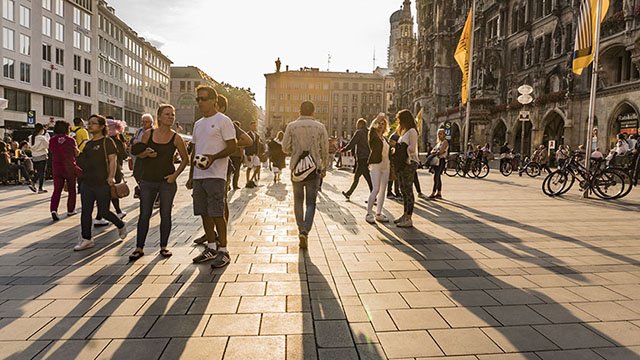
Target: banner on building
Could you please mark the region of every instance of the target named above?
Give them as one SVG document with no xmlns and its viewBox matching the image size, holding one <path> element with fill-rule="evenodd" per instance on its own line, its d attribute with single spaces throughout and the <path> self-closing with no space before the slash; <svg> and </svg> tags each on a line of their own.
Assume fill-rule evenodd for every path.
<svg viewBox="0 0 640 360">
<path fill-rule="evenodd" d="M 454 57 L 461 69 L 462 73 L 462 87 L 461 91 L 462 101 L 462 105 L 467 103 L 469 92 L 468 86 L 469 72 L 469 67 L 471 59 L 471 33 L 473 10 L 470 9 L 463 31 L 455 52 Z"/>
<path fill-rule="evenodd" d="M 590 65 L 594 57 L 594 44 L 596 23 L 603 20 L 609 8 L 609 0 L 581 0 L 580 11 L 578 18 L 578 25 L 576 30 L 576 34 L 573 57 L 573 72 L 578 75 L 582 74 L 583 70 Z M 600 20 L 596 19 L 597 15 L 597 7 L 598 1 L 601 1 L 601 15 Z"/>
</svg>

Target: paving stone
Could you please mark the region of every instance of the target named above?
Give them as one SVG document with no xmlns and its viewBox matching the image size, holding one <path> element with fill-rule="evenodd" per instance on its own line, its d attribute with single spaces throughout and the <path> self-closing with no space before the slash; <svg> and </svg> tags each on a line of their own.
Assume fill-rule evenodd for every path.
<svg viewBox="0 0 640 360">
<path fill-rule="evenodd" d="M 279 360 L 285 358 L 285 336 L 245 336 L 239 337 L 231 336 L 229 340 L 224 356 L 224 360 L 243 360 L 250 359 Z"/>
<path fill-rule="evenodd" d="M 640 327 L 634 325 L 630 322 L 621 321 L 619 322 L 604 322 L 590 323 L 586 324 L 590 329 L 610 342 L 612 342 L 617 345 L 630 346 L 640 345 Z"/>
<path fill-rule="evenodd" d="M 286 312 L 286 296 L 243 296 L 240 301 L 238 313 L 259 313 L 282 312 Z"/>
<path fill-rule="evenodd" d="M 155 322 L 157 318 L 156 316 L 113 316 L 105 319 L 90 337 L 93 339 L 121 339 L 140 338 L 144 337 Z"/>
<path fill-rule="evenodd" d="M 228 338 L 226 337 L 205 337 L 203 338 L 172 338 L 162 354 L 161 360 L 168 360 L 181 358 L 199 360 L 210 360 L 222 359 Z"/>
<path fill-rule="evenodd" d="M 591 348 L 612 346 L 613 344 L 592 330 L 580 324 L 556 324 L 552 325 L 538 325 L 533 327 L 562 349 L 570 349 Z"/>
<path fill-rule="evenodd" d="M 367 311 L 375 310 L 396 309 L 408 308 L 409 307 L 402 297 L 396 293 L 386 293 L 384 294 L 364 294 L 360 296 L 362 302 Z"/>
<path fill-rule="evenodd" d="M 71 339 L 85 339 L 106 319 L 101 317 L 63 317 L 54 319 L 36 333 L 29 339 L 34 340 L 48 340 Z"/>
<path fill-rule="evenodd" d="M 313 360 L 317 359 L 317 352 L 315 338 L 313 335 L 286 335 L 286 359 L 292 359 Z"/>
<path fill-rule="evenodd" d="M 312 334 L 314 331 L 313 321 L 310 313 L 266 313 L 262 315 L 262 322 L 260 328 L 260 335 L 289 335 Z"/>
<path fill-rule="evenodd" d="M 5 319 L 0 319 L 0 341 L 9 340 L 27 340 L 34 334 L 54 319 L 51 318 L 9 318 Z"/>
<path fill-rule="evenodd" d="M 443 355 L 438 346 L 430 335 L 425 331 L 397 331 L 395 332 L 388 332 L 378 333 L 378 337 L 387 357 L 391 359 L 398 358 L 411 358 L 435 356 Z"/>
<path fill-rule="evenodd" d="M 532 328 L 528 326 L 515 326 L 513 327 L 499 327 L 483 328 L 482 331 L 488 336 L 505 352 L 524 352 L 535 351 L 554 350 L 559 348 L 542 335 Z"/>
<path fill-rule="evenodd" d="M 331 360 L 335 359 L 354 360 L 359 360 L 358 352 L 355 347 L 351 348 L 329 349 L 324 349 L 322 348 L 318 349 L 318 358 L 321 360 Z"/>
<path fill-rule="evenodd" d="M 110 340 L 67 340 L 63 341 L 54 341 L 35 357 L 35 359 L 55 359 L 62 360 L 73 359 L 84 360 L 95 359 L 106 347 L 109 344 Z"/>
<path fill-rule="evenodd" d="M 223 336 L 258 335 L 260 326 L 261 314 L 239 314 L 217 315 L 212 315 L 205 329 L 203 336 Z"/>
<path fill-rule="evenodd" d="M 196 298 L 189 309 L 187 314 L 233 314 L 237 311 L 241 298 L 239 297 L 214 297 L 210 298 Z"/>
<path fill-rule="evenodd" d="M 389 313 L 399 330 L 416 330 L 427 329 L 450 328 L 446 321 L 433 309 L 402 309 L 400 310 L 389 310 Z"/>
<path fill-rule="evenodd" d="M 605 321 L 628 320 L 635 320 L 640 319 L 640 314 L 632 311 L 616 303 L 608 301 L 609 302 L 599 302 L 579 303 L 575 304 L 576 307 L 586 312 L 600 320 Z"/>
<path fill-rule="evenodd" d="M 446 355 L 457 355 L 494 353 L 502 351 L 491 341 L 491 339 L 479 329 L 442 329 L 438 330 L 430 330 L 429 332 L 433 337 L 438 345 Z"/>
<path fill-rule="evenodd" d="M 146 335 L 147 338 L 192 337 L 197 337 L 201 336 L 206 325 L 209 320 L 209 315 L 170 315 L 166 316 L 160 316 Z"/>
<path fill-rule="evenodd" d="M 593 351 L 584 349 L 582 350 L 566 350 L 556 351 L 540 352 L 536 353 L 541 359 L 546 360 L 602 360 L 602 358 Z"/>
<path fill-rule="evenodd" d="M 521 325 L 544 324 L 550 322 L 526 306 L 518 305 L 513 306 L 496 306 L 484 307 L 484 310 L 491 314 L 493 317 L 505 326 L 514 325 Z"/>
<path fill-rule="evenodd" d="M 316 340 L 319 347 L 324 348 L 353 347 L 354 343 L 351 334 L 350 329 L 347 322 L 343 320 L 322 320 L 320 321 L 314 321 Z"/>
<path fill-rule="evenodd" d="M 169 339 L 115 339 L 104 349 L 96 359 L 97 360 L 119 359 L 123 358 L 132 359 L 158 359 L 163 351 Z"/>
<path fill-rule="evenodd" d="M 457 305 L 453 302 L 443 293 L 430 291 L 431 292 L 407 292 L 401 293 L 402 296 L 411 308 L 424 308 L 447 307 L 454 307 Z"/>
<path fill-rule="evenodd" d="M 0 344 L 0 358 L 5 359 L 31 359 L 39 353 L 51 343 L 48 341 L 2 341 Z"/>
<path fill-rule="evenodd" d="M 455 308 L 438 308 L 437 311 L 451 327 L 456 328 L 478 327 L 491 326 L 499 326 L 499 323 L 485 311 L 479 307 L 457 307 Z"/>
</svg>

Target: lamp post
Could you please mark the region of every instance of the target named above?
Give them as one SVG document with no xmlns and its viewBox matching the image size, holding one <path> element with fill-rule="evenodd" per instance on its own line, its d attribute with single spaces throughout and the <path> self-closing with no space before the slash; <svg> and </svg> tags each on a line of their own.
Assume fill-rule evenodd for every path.
<svg viewBox="0 0 640 360">
<path fill-rule="evenodd" d="M 534 89 L 529 85 L 524 84 L 517 89 L 520 95 L 517 99 L 518 102 L 523 105 L 524 110 L 520 111 L 519 118 L 520 123 L 521 121 L 521 146 L 520 153 L 524 158 L 524 147 L 525 127 L 527 122 L 530 121 L 530 111 L 526 110 L 526 105 L 530 104 L 533 100 L 533 97 L 531 95 Z"/>
</svg>

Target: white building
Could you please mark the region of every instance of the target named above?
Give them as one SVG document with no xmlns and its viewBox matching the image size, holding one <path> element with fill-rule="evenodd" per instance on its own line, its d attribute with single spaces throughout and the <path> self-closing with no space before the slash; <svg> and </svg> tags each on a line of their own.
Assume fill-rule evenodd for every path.
<svg viewBox="0 0 640 360">
<path fill-rule="evenodd" d="M 169 102 L 170 60 L 157 49 L 142 38 L 115 14 L 115 10 L 105 0 L 0 0 L 2 4 L 0 23 L 2 30 L 2 43 L 0 47 L 3 69 L 0 79 L 0 96 L 9 100 L 7 109 L 0 112 L 0 136 L 4 134 L 4 128 L 10 130 L 27 126 L 27 112 L 34 109 L 38 123 L 49 123 L 61 119 L 69 121 L 76 117 L 88 118 L 90 114 L 97 113 L 125 120 L 133 126 L 139 126 L 140 116 L 145 112 L 154 113 L 158 104 Z"/>
<path fill-rule="evenodd" d="M 3 66 L 0 88 L 3 97 L 9 100 L 8 108 L 0 113 L 0 126 L 9 130 L 26 125 L 28 110 L 35 110 L 37 123 L 49 123 L 59 119 L 71 120 L 78 116 L 85 117 L 95 110 L 94 101 L 97 79 L 94 57 L 94 39 L 96 35 L 95 13 L 97 9 L 96 0 L 2 0 L 2 16 L 0 20 L 3 36 L 0 50 Z"/>
</svg>

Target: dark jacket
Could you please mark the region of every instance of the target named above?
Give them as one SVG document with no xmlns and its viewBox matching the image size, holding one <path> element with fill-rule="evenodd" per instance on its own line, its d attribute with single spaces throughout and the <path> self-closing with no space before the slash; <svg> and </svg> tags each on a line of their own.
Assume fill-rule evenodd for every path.
<svg viewBox="0 0 640 360">
<path fill-rule="evenodd" d="M 367 128 L 362 128 L 357 130 L 356 130 L 353 136 L 350 141 L 347 145 L 342 151 L 351 151 L 355 149 L 355 154 L 357 159 L 368 159 L 370 150 L 369 148 L 368 141 Z"/>
<path fill-rule="evenodd" d="M 382 162 L 383 141 L 387 141 L 386 139 L 382 140 L 377 134 L 375 129 L 370 129 L 368 136 L 368 143 L 370 150 L 370 154 L 368 160 L 368 164 L 377 164 Z"/>
</svg>

